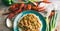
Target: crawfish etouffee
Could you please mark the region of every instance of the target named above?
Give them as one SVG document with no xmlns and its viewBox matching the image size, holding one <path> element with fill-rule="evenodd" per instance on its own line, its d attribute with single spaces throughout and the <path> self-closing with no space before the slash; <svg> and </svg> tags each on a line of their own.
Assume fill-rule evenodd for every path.
<svg viewBox="0 0 60 31">
<path fill-rule="evenodd" d="M 41 25 L 37 17 L 33 14 L 29 14 L 25 15 L 20 21 L 19 20 L 18 27 L 22 29 L 22 31 L 41 31 L 39 30 L 41 26 Z"/>
</svg>

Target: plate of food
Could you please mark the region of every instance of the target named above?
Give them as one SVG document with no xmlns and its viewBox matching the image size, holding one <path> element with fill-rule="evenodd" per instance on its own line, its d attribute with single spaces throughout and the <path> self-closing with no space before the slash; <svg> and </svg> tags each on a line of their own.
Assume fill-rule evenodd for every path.
<svg viewBox="0 0 60 31">
<path fill-rule="evenodd" d="M 30 10 L 26 10 L 28 11 L 24 11 L 17 15 L 14 21 L 13 28 L 14 31 L 46 31 L 46 22 L 44 18 L 41 14 L 36 11 Z"/>
</svg>

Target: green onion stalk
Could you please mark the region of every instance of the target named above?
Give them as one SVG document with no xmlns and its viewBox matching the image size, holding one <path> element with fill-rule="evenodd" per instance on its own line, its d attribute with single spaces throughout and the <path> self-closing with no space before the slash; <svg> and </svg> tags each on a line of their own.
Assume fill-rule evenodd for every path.
<svg viewBox="0 0 60 31">
<path fill-rule="evenodd" d="M 56 21 L 58 13 L 54 13 L 56 14 L 53 16 L 49 25 L 49 31 L 54 31 L 54 30 L 56 26 Z"/>
<path fill-rule="evenodd" d="M 49 31 L 49 20 L 47 16 L 46 19 L 46 25 L 47 23 L 46 31 Z"/>
</svg>

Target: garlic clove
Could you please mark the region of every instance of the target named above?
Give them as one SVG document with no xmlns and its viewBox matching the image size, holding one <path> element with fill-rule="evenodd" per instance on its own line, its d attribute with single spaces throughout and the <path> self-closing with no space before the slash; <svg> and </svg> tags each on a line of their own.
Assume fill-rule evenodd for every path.
<svg viewBox="0 0 60 31">
<path fill-rule="evenodd" d="M 12 22 L 8 17 L 6 20 L 6 24 L 8 28 L 12 28 L 13 26 Z"/>
</svg>

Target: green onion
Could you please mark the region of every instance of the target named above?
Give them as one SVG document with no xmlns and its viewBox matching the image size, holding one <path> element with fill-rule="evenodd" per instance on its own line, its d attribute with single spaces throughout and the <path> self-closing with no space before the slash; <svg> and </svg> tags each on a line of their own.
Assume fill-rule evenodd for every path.
<svg viewBox="0 0 60 31">
<path fill-rule="evenodd" d="M 55 15 L 52 17 L 49 28 L 49 31 L 51 31 L 55 28 L 56 24 L 57 14 L 56 12 Z"/>
</svg>

